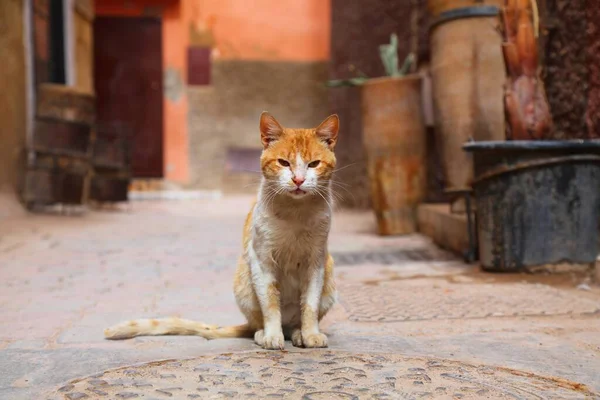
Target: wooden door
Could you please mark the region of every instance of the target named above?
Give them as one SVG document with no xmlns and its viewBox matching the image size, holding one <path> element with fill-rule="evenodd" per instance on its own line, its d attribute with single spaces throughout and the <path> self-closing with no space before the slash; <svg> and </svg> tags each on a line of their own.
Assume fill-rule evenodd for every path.
<svg viewBox="0 0 600 400">
<path fill-rule="evenodd" d="M 131 132 L 130 155 L 132 173 L 134 177 L 155 178 L 163 176 L 163 111 L 161 22 L 157 19 L 145 18 L 96 17 L 94 24 L 94 83 L 97 100 L 97 121 L 99 125 L 99 131 L 115 131 L 109 128 L 103 130 L 102 127 L 119 126 L 128 126 L 123 132 Z"/>
</svg>

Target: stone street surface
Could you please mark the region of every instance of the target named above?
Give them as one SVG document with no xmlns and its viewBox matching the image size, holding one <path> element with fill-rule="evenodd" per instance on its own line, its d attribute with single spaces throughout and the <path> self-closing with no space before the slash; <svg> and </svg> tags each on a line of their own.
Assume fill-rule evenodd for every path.
<svg viewBox="0 0 600 400">
<path fill-rule="evenodd" d="M 600 398 L 600 289 L 574 276 L 549 277 L 482 273 L 436 247 L 420 235 L 382 239 L 374 234 L 374 222 L 369 212 L 337 211 L 329 247 L 335 258 L 340 302 L 322 323 L 322 330 L 329 335 L 330 349 L 314 350 L 295 349 L 288 341 L 285 352 L 264 352 L 247 339 L 207 340 L 196 337 L 146 337 L 123 341 L 104 341 L 102 329 L 127 318 L 177 316 L 223 325 L 243 323 L 232 293 L 232 278 L 240 248 L 242 223 L 251 202 L 251 197 L 227 197 L 220 199 L 184 201 L 137 202 L 114 209 L 88 212 L 84 215 L 20 215 L 0 219 L 0 399 L 121 399 L 288 398 L 292 399 L 499 398 Z"/>
</svg>

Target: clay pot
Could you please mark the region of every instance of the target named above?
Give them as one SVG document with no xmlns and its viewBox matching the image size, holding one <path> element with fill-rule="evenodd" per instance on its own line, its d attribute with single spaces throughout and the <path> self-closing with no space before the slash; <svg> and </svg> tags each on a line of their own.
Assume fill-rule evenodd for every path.
<svg viewBox="0 0 600 400">
<path fill-rule="evenodd" d="M 362 106 L 363 140 L 366 151 L 373 209 L 377 218 L 379 235 L 392 235 L 414 233 L 417 229 L 416 208 L 426 195 L 426 132 L 422 113 L 421 76 L 414 75 L 401 78 L 380 78 L 370 80 L 362 86 Z"/>
</svg>

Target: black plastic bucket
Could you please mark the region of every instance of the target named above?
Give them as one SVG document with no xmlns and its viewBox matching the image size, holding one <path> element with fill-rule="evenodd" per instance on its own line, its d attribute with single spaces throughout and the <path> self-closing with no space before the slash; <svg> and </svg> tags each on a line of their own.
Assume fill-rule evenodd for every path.
<svg viewBox="0 0 600 400">
<path fill-rule="evenodd" d="M 477 225 L 480 262 L 485 270 L 510 272 L 531 271 L 541 266 L 563 263 L 585 264 L 594 262 L 599 254 L 600 206 L 600 140 L 587 141 L 525 141 L 477 142 L 466 144 L 463 149 L 473 154 L 475 178 L 473 184 L 477 214 Z"/>
</svg>

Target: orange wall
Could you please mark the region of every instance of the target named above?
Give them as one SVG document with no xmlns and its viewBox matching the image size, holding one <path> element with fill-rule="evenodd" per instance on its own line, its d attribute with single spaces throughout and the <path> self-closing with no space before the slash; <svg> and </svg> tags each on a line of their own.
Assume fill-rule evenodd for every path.
<svg viewBox="0 0 600 400">
<path fill-rule="evenodd" d="M 179 4 L 176 3 L 166 9 L 163 16 L 163 48 L 164 70 L 170 69 L 178 72 L 181 79 L 182 89 L 179 100 L 173 101 L 165 97 L 164 103 L 165 121 L 165 132 L 169 132 L 165 137 L 165 178 L 178 182 L 187 183 L 189 179 L 189 149 L 188 126 L 188 100 L 186 92 L 187 72 L 187 55 L 189 24 L 186 9 Z"/>
<path fill-rule="evenodd" d="M 190 2 L 192 17 L 197 29 L 210 31 L 215 39 L 214 57 L 224 59 L 261 60 L 310 61 L 329 60 L 330 14 L 330 0 L 324 0 L 182 0 Z"/>
<path fill-rule="evenodd" d="M 163 74 L 169 69 L 178 71 L 183 84 L 185 84 L 187 74 L 186 65 L 186 53 L 189 23 L 185 23 L 185 10 L 177 0 L 95 0 L 96 16 L 126 16 L 130 17 L 143 16 L 158 9 L 162 18 Z M 177 182 L 186 183 L 189 179 L 189 157 L 187 123 L 188 101 L 184 86 L 178 99 L 173 101 L 164 96 L 163 103 L 164 120 L 163 127 L 164 178 Z"/>
<path fill-rule="evenodd" d="M 255 0 L 251 2 L 244 0 L 95 0 L 96 15 L 131 16 L 140 16 L 159 11 L 163 22 L 163 71 L 177 71 L 183 83 L 183 89 L 176 102 L 164 96 L 164 178 L 185 184 L 189 178 L 188 101 L 185 89 L 187 78 L 187 48 L 190 43 L 190 31 L 192 27 L 203 38 L 207 38 L 213 48 L 213 60 L 224 59 L 279 61 L 323 61 L 329 59 L 330 17 L 330 0 Z"/>
</svg>

